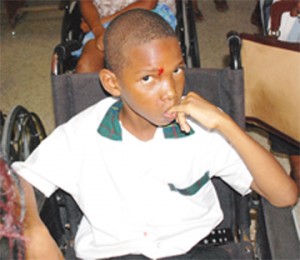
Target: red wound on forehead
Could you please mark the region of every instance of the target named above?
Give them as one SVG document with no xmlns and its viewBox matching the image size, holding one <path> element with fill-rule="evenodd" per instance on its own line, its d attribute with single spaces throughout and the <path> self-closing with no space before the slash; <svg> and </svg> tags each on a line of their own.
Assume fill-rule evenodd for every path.
<svg viewBox="0 0 300 260">
<path fill-rule="evenodd" d="M 159 68 L 158 71 L 158 76 L 163 75 L 161 74 L 165 71 L 164 70 L 163 68 Z"/>
</svg>

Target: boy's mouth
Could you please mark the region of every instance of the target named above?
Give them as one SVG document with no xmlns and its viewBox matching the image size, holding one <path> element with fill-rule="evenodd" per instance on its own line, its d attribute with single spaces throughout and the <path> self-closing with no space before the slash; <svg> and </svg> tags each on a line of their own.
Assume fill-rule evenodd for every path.
<svg viewBox="0 0 300 260">
<path fill-rule="evenodd" d="M 164 117 L 172 121 L 175 120 L 175 119 L 177 115 L 177 113 L 173 112 L 172 113 L 166 112 L 163 114 Z"/>
</svg>

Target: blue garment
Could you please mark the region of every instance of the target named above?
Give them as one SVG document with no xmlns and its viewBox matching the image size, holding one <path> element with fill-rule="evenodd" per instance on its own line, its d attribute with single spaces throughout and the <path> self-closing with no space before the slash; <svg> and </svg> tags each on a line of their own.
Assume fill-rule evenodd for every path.
<svg viewBox="0 0 300 260">
<path fill-rule="evenodd" d="M 175 31 L 177 24 L 176 16 L 173 13 L 169 6 L 165 4 L 159 3 L 158 3 L 155 9 L 151 10 L 154 12 L 158 14 L 164 18 L 170 25 Z M 82 42 L 82 47 L 79 49 L 73 52 L 72 51 L 72 56 L 76 57 L 80 57 L 81 54 L 84 46 L 88 41 L 93 39 L 95 38 L 93 32 L 91 31 L 86 34 L 85 35 Z M 103 24 L 103 27 L 106 28 L 108 27 L 109 23 L 108 21 L 107 23 Z"/>
</svg>

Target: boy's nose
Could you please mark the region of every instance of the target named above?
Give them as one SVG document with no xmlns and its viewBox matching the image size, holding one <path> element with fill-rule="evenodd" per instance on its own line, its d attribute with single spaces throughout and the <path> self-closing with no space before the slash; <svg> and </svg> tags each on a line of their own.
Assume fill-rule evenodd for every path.
<svg viewBox="0 0 300 260">
<path fill-rule="evenodd" d="M 175 85 L 173 81 L 174 80 L 168 80 L 163 83 L 163 88 L 162 95 L 161 97 L 163 101 L 172 100 L 176 97 L 176 90 Z"/>
</svg>

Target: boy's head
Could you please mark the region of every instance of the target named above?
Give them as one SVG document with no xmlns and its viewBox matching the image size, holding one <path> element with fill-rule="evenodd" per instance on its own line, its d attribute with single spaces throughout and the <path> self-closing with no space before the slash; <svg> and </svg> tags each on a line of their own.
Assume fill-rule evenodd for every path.
<svg viewBox="0 0 300 260">
<path fill-rule="evenodd" d="M 143 9 L 134 9 L 122 14 L 112 21 L 105 33 L 104 38 L 105 62 L 105 66 L 116 73 L 123 68 L 125 61 L 124 53 L 128 47 L 150 42 L 151 40 L 170 37 L 177 38 L 177 37 L 174 31 L 166 21 L 160 16 L 153 12 Z"/>
<path fill-rule="evenodd" d="M 104 43 L 106 62 L 107 68 L 101 70 L 99 75 L 103 86 L 111 95 L 120 97 L 123 102 L 123 106 L 120 114 L 123 125 L 129 122 L 133 125 L 135 130 L 138 129 L 138 125 L 143 126 L 143 132 L 148 126 L 153 127 L 166 125 L 173 121 L 175 117 L 168 113 L 171 107 L 180 102 L 184 86 L 184 62 L 179 42 L 173 29 L 158 15 L 150 11 L 140 9 L 136 9 L 121 15 L 112 22 L 105 33 Z"/>
</svg>

